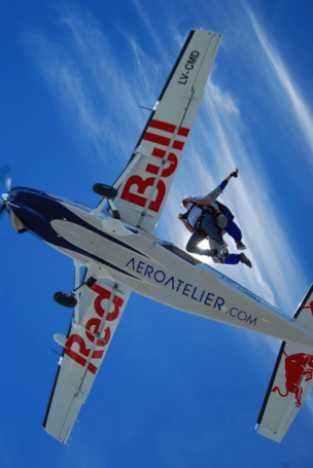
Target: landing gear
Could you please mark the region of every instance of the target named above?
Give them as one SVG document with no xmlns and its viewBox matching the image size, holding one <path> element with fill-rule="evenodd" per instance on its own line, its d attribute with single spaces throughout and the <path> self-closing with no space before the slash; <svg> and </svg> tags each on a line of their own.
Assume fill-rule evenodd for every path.
<svg viewBox="0 0 313 468">
<path fill-rule="evenodd" d="M 97 183 L 93 185 L 93 191 L 98 194 L 105 198 L 112 200 L 116 197 L 117 193 L 117 190 L 113 187 L 105 184 Z"/>
<path fill-rule="evenodd" d="M 77 305 L 77 301 L 73 293 L 69 294 L 62 292 L 55 292 L 53 296 L 55 302 L 56 302 L 60 305 L 65 306 L 63 307 L 73 308 Z"/>
<path fill-rule="evenodd" d="M 77 304 L 77 300 L 75 296 L 74 292 L 79 291 L 82 287 L 86 285 L 90 288 L 91 288 L 96 281 L 95 277 L 90 276 L 87 280 L 83 282 L 70 293 L 66 293 L 62 292 L 59 291 L 54 293 L 53 297 L 54 301 L 60 305 L 65 306 L 63 307 L 74 308 Z"/>
</svg>

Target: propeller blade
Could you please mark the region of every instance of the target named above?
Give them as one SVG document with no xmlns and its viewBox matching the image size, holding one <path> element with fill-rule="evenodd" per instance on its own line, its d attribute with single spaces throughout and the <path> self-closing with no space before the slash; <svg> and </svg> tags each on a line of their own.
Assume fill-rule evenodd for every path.
<svg viewBox="0 0 313 468">
<path fill-rule="evenodd" d="M 8 193 L 11 189 L 12 185 L 12 177 L 8 175 L 7 175 L 4 182 L 5 188 Z"/>
<path fill-rule="evenodd" d="M 0 217 L 2 213 L 5 209 L 5 204 L 2 202 L 0 202 Z"/>
<path fill-rule="evenodd" d="M 7 165 L 3 166 L 0 166 L 0 184 L 4 185 L 6 191 L 9 192 L 11 188 L 12 184 L 12 179 L 10 173 L 10 167 Z"/>
</svg>

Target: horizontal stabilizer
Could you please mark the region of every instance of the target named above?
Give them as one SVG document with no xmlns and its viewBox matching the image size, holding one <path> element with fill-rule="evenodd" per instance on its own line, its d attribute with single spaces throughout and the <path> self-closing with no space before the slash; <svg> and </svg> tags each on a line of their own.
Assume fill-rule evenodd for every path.
<svg viewBox="0 0 313 468">
<path fill-rule="evenodd" d="M 297 414 L 313 385 L 313 349 L 302 345 L 287 341 L 282 344 L 274 370 L 257 423 L 257 430 L 260 434 L 277 442 L 281 442 L 283 438 Z M 313 287 L 311 287 L 298 309 L 294 318 L 305 329 L 313 332 Z"/>
</svg>

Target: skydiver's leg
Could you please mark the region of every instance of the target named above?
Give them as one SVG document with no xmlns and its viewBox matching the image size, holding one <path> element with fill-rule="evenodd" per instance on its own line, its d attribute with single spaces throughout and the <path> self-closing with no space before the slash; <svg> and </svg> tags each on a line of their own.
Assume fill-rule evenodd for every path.
<svg viewBox="0 0 313 468">
<path fill-rule="evenodd" d="M 208 255 L 208 250 L 199 248 L 198 245 L 201 241 L 205 239 L 205 237 L 204 236 L 197 233 L 193 233 L 190 238 L 186 246 L 186 250 L 191 253 L 195 253 L 199 255 Z"/>
<path fill-rule="evenodd" d="M 215 217 L 212 215 L 208 213 L 203 218 L 201 222 L 201 228 L 207 235 L 209 237 L 214 240 L 217 244 L 222 245 L 224 243 L 220 229 L 217 227 Z"/>
<path fill-rule="evenodd" d="M 226 227 L 225 226 L 225 230 L 229 236 L 230 235 L 233 238 L 236 243 L 237 248 L 240 250 L 244 250 L 246 247 L 242 241 L 242 233 L 240 229 L 236 223 L 232 220 L 230 221 L 228 221 L 228 223 Z"/>
<path fill-rule="evenodd" d="M 240 261 L 240 254 L 229 254 L 225 259 L 223 263 L 225 264 L 234 265 L 239 263 Z"/>
<path fill-rule="evenodd" d="M 252 268 L 252 264 L 248 257 L 243 253 L 239 254 L 230 254 L 224 259 L 223 263 L 225 264 L 234 265 L 240 263 L 242 263 L 246 265 L 250 268 Z"/>
<path fill-rule="evenodd" d="M 242 239 L 242 233 L 240 229 L 234 221 L 232 220 L 233 221 L 228 221 L 228 223 L 226 227 L 225 226 L 225 231 L 237 242 L 241 241 Z"/>
</svg>

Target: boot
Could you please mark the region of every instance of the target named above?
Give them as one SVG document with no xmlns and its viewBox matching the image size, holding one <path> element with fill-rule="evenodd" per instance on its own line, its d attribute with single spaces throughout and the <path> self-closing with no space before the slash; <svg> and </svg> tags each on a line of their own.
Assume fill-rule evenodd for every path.
<svg viewBox="0 0 313 468">
<path fill-rule="evenodd" d="M 245 250 L 246 248 L 245 244 L 241 241 L 243 240 L 240 240 L 236 242 L 236 246 L 238 250 Z"/>
<path fill-rule="evenodd" d="M 241 263 L 243 263 L 249 267 L 250 268 L 252 268 L 252 264 L 248 257 L 243 253 L 240 254 L 240 259 Z"/>
</svg>

